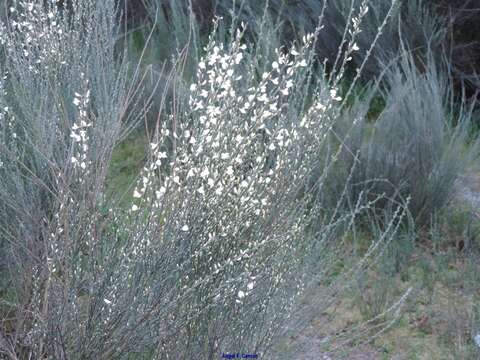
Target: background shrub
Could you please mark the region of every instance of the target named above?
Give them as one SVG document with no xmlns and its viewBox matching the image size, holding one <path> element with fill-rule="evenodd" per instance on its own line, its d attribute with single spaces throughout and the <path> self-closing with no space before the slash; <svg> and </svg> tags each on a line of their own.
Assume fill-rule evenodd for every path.
<svg viewBox="0 0 480 360">
<path fill-rule="evenodd" d="M 388 198 L 411 199 L 409 205 L 410 212 L 420 226 L 430 220 L 433 214 L 447 204 L 456 192 L 454 185 L 460 174 L 464 173 L 478 154 L 478 141 L 470 142 L 473 125 L 472 113 L 473 105 L 462 102 L 459 107 L 455 106 L 451 79 L 430 60 L 425 70 L 421 71 L 417 68 L 412 54 L 405 52 L 400 61 L 388 68 L 384 81 L 386 89 L 382 95 L 385 100 L 385 108 L 374 122 L 370 122 L 366 116 L 366 108 L 363 101 L 358 101 L 346 113 L 347 123 L 339 128 L 340 139 L 347 138 L 343 163 L 347 168 L 358 160 L 352 182 L 353 198 L 359 197 L 359 192 L 368 189 L 377 194 L 386 193 Z M 366 101 L 372 98 L 367 96 Z"/>
</svg>

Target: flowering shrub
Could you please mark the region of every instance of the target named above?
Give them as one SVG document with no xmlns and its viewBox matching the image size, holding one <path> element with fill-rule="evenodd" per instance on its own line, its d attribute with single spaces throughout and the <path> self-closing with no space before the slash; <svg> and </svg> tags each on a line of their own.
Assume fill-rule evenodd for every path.
<svg viewBox="0 0 480 360">
<path fill-rule="evenodd" d="M 357 215 L 373 206 L 361 197 L 347 209 L 341 207 L 348 199 L 341 195 L 333 205 L 322 200 L 323 185 L 338 157 L 338 149 L 331 153 L 324 150 L 343 103 L 337 89 L 339 80 L 320 75 L 311 94 L 313 48 L 318 34 L 303 36 L 303 41 L 287 50 L 276 48 L 274 61 L 260 74 L 239 29 L 229 44 L 218 43 L 212 34 L 187 97 L 172 106 L 172 112 L 163 114 L 150 143 L 148 159 L 133 189 L 133 204 L 126 211 L 104 195 L 105 176 L 113 148 L 131 128 L 127 117 L 139 118 L 145 108 L 132 115 L 124 112 L 136 96 L 128 82 L 136 83 L 137 70 L 131 79 L 122 56 L 116 57 L 115 13 L 112 1 L 74 3 L 73 12 L 55 13 L 57 2 L 25 1 L 12 10 L 28 31 L 3 28 L 6 78 L 2 101 L 1 149 L 2 163 L 6 163 L 0 183 L 0 236 L 11 244 L 7 249 L 15 260 L 10 265 L 16 297 L 9 305 L 13 310 L 15 320 L 0 328 L 0 351 L 10 357 L 64 358 L 209 358 L 234 347 L 261 353 L 272 343 L 302 290 L 331 267 L 335 238 L 353 227 Z M 394 233 L 400 210 L 367 253 L 372 256 Z M 353 38 L 346 42 L 351 53 L 357 48 Z M 320 169 L 320 176 L 312 183 L 312 169 Z M 9 146 L 17 136 L 19 146 Z"/>
</svg>

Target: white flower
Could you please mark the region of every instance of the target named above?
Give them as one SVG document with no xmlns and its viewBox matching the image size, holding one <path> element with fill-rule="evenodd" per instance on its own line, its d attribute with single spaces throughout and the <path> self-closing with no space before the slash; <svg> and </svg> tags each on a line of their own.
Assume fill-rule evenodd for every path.
<svg viewBox="0 0 480 360">
<path fill-rule="evenodd" d="M 206 178 L 208 177 L 210 173 L 208 168 L 206 167 L 205 167 L 200 174 L 201 177 L 205 179 Z"/>
<path fill-rule="evenodd" d="M 227 168 L 226 174 L 227 172 L 227 175 L 232 176 L 234 173 L 233 168 L 234 167 L 230 166 Z"/>
<path fill-rule="evenodd" d="M 73 103 L 77 106 L 81 105 L 80 104 L 80 100 L 77 98 L 76 97 L 73 101 Z"/>
<path fill-rule="evenodd" d="M 261 119 L 263 120 L 268 118 L 272 116 L 273 115 L 270 111 L 266 111 L 262 114 Z"/>
<path fill-rule="evenodd" d="M 197 89 L 197 88 L 196 84 L 191 84 L 190 87 L 190 91 L 193 92 Z"/>
<path fill-rule="evenodd" d="M 239 292 L 238 290 L 238 295 L 237 293 L 239 299 L 241 299 L 245 297 L 245 293 L 244 292 L 240 290 Z"/>
<path fill-rule="evenodd" d="M 81 136 L 73 132 L 70 135 L 70 137 L 74 139 L 74 140 L 78 142 L 81 141 Z"/>
<path fill-rule="evenodd" d="M 188 232 L 189 230 L 189 229 L 188 225 L 185 225 L 180 229 L 184 232 Z"/>
<path fill-rule="evenodd" d="M 480 348 L 480 334 L 478 334 L 474 336 L 474 341 L 476 345 L 476 346 Z"/>
<path fill-rule="evenodd" d="M 353 52 L 354 51 L 358 51 L 359 49 L 358 45 L 355 43 L 354 43 L 352 47 Z"/>
<path fill-rule="evenodd" d="M 161 199 L 159 198 L 166 193 L 166 189 L 165 187 L 161 187 L 160 190 L 156 191 L 155 192 L 157 199 Z"/>
<path fill-rule="evenodd" d="M 194 111 L 199 110 L 200 110 L 204 109 L 203 103 L 200 101 L 201 102 L 197 102 L 195 108 L 193 109 Z M 208 92 L 207 94 L 206 92 L 207 95 L 205 97 L 207 97 L 208 96 Z M 204 91 L 203 89 L 202 92 Z M 203 96 L 203 93 L 202 94 Z"/>
<path fill-rule="evenodd" d="M 258 96 L 258 101 L 263 102 L 265 103 L 269 101 L 269 99 L 267 95 L 266 94 L 262 94 L 259 98 Z"/>
<path fill-rule="evenodd" d="M 244 54 L 240 53 L 236 55 L 235 58 L 235 64 L 237 64 L 238 65 L 241 61 L 243 59 L 243 55 Z"/>
<path fill-rule="evenodd" d="M 190 168 L 187 174 L 187 178 L 193 177 L 195 175 L 195 171 L 194 168 Z"/>
<path fill-rule="evenodd" d="M 254 286 L 254 282 L 250 282 L 247 286 L 248 289 L 251 290 L 252 290 Z"/>
<path fill-rule="evenodd" d="M 138 206 L 134 204 L 131 209 L 132 212 L 135 212 L 139 210 Z"/>
<path fill-rule="evenodd" d="M 136 198 L 141 198 L 142 196 L 142 195 L 138 190 L 134 190 L 133 197 Z"/>
</svg>

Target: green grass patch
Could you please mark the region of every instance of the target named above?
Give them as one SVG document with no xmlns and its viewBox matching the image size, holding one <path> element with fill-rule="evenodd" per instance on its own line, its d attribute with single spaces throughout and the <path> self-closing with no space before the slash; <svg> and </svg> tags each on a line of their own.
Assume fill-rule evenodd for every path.
<svg viewBox="0 0 480 360">
<path fill-rule="evenodd" d="M 114 199 L 119 200 L 121 206 L 126 206 L 131 204 L 132 196 L 130 189 L 136 178 L 140 172 L 145 161 L 146 155 L 146 148 L 148 144 L 147 137 L 142 132 L 136 132 L 116 147 L 113 152 L 107 177 L 107 197 Z"/>
</svg>

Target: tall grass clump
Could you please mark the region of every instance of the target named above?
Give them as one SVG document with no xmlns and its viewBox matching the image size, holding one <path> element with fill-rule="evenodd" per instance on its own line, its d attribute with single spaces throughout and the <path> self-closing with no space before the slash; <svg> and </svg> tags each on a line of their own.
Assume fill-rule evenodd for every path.
<svg viewBox="0 0 480 360">
<path fill-rule="evenodd" d="M 455 182 L 466 170 L 478 156 L 478 141 L 472 138 L 472 117 L 473 105 L 463 100 L 459 105 L 454 102 L 452 83 L 447 71 L 430 58 L 423 72 L 416 67 L 414 55 L 404 50 L 399 61 L 386 67 L 383 95 L 385 102 L 385 108 L 374 122 L 370 122 L 365 116 L 365 105 L 358 102 L 348 110 L 345 119 L 358 119 L 346 140 L 344 164 L 348 167 L 353 163 L 358 162 L 352 184 L 358 184 L 352 187 L 353 199 L 358 191 L 368 189 L 374 193 L 380 194 L 384 193 L 391 198 L 404 199 L 411 197 L 409 209 L 417 224 L 424 225 L 431 220 L 432 216 L 452 199 L 455 192 Z"/>
<path fill-rule="evenodd" d="M 199 60 L 193 81 L 180 98 L 174 98 L 170 111 L 163 105 L 149 147 L 148 158 L 132 189 L 133 204 L 126 210 L 105 194 L 105 179 L 112 152 L 147 108 L 135 108 L 138 71 L 130 73 L 123 53 L 118 54 L 116 11 L 113 1 L 85 1 L 72 3 L 72 9 L 57 9 L 57 2 L 37 1 L 20 2 L 2 29 L 2 42 L 5 55 L 0 136 L 0 236 L 9 255 L 7 276 L 12 294 L 0 300 L 5 309 L 0 326 L 0 354 L 11 359 L 36 358 L 68 359 L 213 358 L 223 352 L 245 352 L 266 354 L 304 288 L 331 268 L 335 258 L 336 238 L 353 228 L 357 216 L 370 209 L 378 199 L 362 196 L 345 208 L 345 197 L 340 195 L 333 207 L 317 195 L 323 192 L 324 179 L 338 161 L 338 156 L 320 156 L 339 114 L 341 99 L 335 82 L 319 81 L 307 104 L 313 73 L 313 50 L 318 33 L 307 35 L 288 50 L 276 49 L 274 61 L 259 74 L 240 29 L 232 33 L 231 43 L 220 43 L 212 34 Z M 373 256 L 393 235 L 405 212 L 400 208 L 369 248 L 366 256 Z M 172 66 L 172 79 L 181 77 L 182 58 Z M 309 182 L 312 168 L 321 169 L 318 181 Z M 349 178 L 342 185 L 348 190 Z"/>
</svg>

